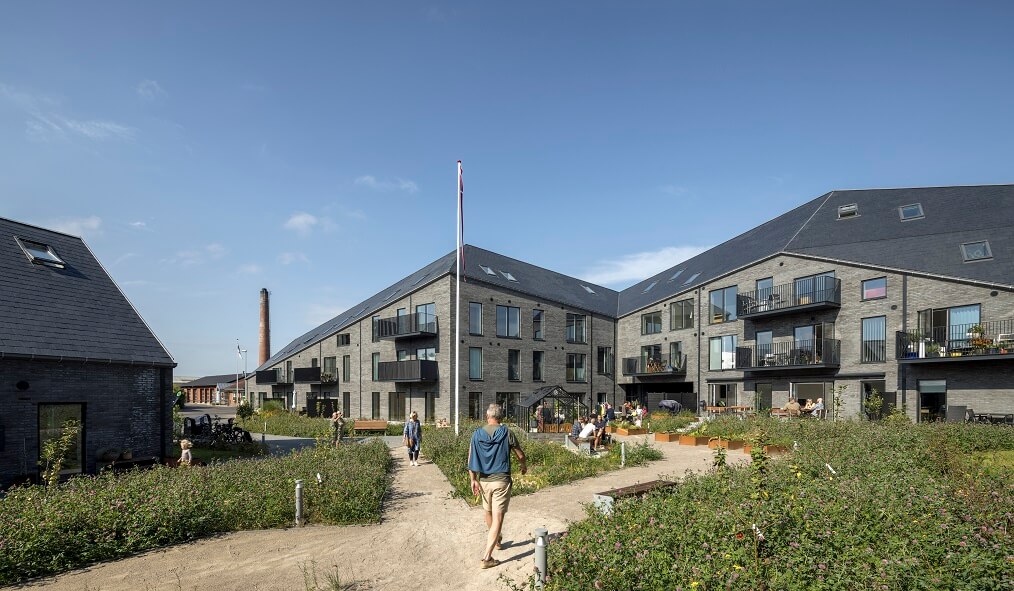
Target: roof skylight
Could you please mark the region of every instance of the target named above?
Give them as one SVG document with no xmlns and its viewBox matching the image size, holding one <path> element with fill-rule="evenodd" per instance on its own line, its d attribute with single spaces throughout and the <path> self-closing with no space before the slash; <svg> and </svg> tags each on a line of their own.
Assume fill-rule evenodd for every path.
<svg viewBox="0 0 1014 591">
<path fill-rule="evenodd" d="M 517 281 L 513 276 L 511 273 L 507 272 L 501 271 L 501 275 L 508 280 L 513 282 L 517 282 Z"/>
<path fill-rule="evenodd" d="M 854 203 L 852 204 L 843 205 L 838 207 L 838 219 L 845 219 L 859 216 L 858 215 L 858 205 Z"/>
<path fill-rule="evenodd" d="M 496 272 L 491 268 L 480 264 L 480 268 L 488 275 L 496 276 Z"/>
<path fill-rule="evenodd" d="M 700 272 L 696 273 L 695 273 L 684 282 L 683 285 L 688 285 L 694 282 L 695 279 L 697 279 L 701 273 Z"/>
<path fill-rule="evenodd" d="M 595 294 L 596 292 L 591 288 L 587 286 L 582 284 L 581 286 L 584 290 L 590 294 Z"/>
<path fill-rule="evenodd" d="M 657 280 L 649 284 L 642 292 L 642 293 L 646 293 L 652 289 L 658 282 Z"/>
<path fill-rule="evenodd" d="M 65 268 L 65 262 L 57 255 L 52 247 L 42 243 L 24 239 L 15 238 L 32 263 L 61 268 Z"/>
<path fill-rule="evenodd" d="M 419 283 L 429 275 L 429 273 L 427 273 L 417 278 L 414 282 L 410 284 L 410 287 L 413 286 L 417 285 Z"/>
<path fill-rule="evenodd" d="M 385 302 L 391 299 L 401 291 L 401 290 L 402 289 L 398 288 L 389 293 L 389 294 L 382 299 L 382 302 Z"/>
<path fill-rule="evenodd" d="M 970 262 L 974 261 L 992 259 L 993 257 L 988 241 L 979 241 L 975 242 L 963 243 L 961 246 L 963 258 L 965 262 Z"/>
<path fill-rule="evenodd" d="M 924 218 L 924 213 L 920 202 L 908 205 L 900 206 L 898 209 L 901 221 L 906 221 Z"/>
<path fill-rule="evenodd" d="M 672 275 L 668 281 L 670 282 L 674 281 L 683 273 L 684 269 L 679 269 Z"/>
</svg>

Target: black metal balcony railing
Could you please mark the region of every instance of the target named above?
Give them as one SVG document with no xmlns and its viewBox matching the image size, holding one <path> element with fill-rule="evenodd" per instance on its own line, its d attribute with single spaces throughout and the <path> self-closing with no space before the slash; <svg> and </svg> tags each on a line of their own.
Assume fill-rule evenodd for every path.
<svg viewBox="0 0 1014 591">
<path fill-rule="evenodd" d="M 686 355 L 681 355 L 676 358 L 676 363 L 670 363 L 670 358 L 667 354 L 657 356 L 645 356 L 639 357 L 623 358 L 622 363 L 623 375 L 638 376 L 647 376 L 686 375 Z"/>
<path fill-rule="evenodd" d="M 901 362 L 917 362 L 921 360 L 964 360 L 969 357 L 1008 355 L 1014 356 L 1014 319 L 933 328 L 926 335 L 919 331 L 897 332 L 896 349 L 896 358 Z"/>
<path fill-rule="evenodd" d="M 279 368 L 259 371 L 255 372 L 257 383 L 262 385 L 279 384 L 285 384 L 292 383 L 284 370 Z"/>
<path fill-rule="evenodd" d="M 840 341 L 835 339 L 814 339 L 780 342 L 764 345 L 738 347 L 736 353 L 736 368 L 751 370 L 794 367 L 834 367 L 840 365 Z"/>
<path fill-rule="evenodd" d="M 378 365 L 378 381 L 411 382 L 430 382 L 438 380 L 438 367 L 436 361 L 426 360 L 410 360 L 406 361 L 381 362 Z"/>
<path fill-rule="evenodd" d="M 321 375 L 321 368 L 319 367 L 295 368 L 293 371 L 294 376 L 293 377 L 295 383 L 319 383 Z"/>
<path fill-rule="evenodd" d="M 377 339 L 394 339 L 417 336 L 438 335 L 438 324 L 436 315 L 424 313 L 415 313 L 380 319 L 376 321 L 375 330 Z"/>
<path fill-rule="evenodd" d="M 800 309 L 813 309 L 841 307 L 841 283 L 839 279 L 826 276 L 819 276 L 812 278 L 753 291 L 740 293 L 737 297 L 737 313 L 739 317 L 758 317 L 782 313 Z"/>
</svg>

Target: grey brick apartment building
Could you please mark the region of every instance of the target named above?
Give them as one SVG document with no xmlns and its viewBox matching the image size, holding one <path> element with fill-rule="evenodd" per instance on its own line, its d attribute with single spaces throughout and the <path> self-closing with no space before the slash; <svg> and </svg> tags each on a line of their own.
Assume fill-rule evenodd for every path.
<svg viewBox="0 0 1014 591">
<path fill-rule="evenodd" d="M 37 473 L 41 443 L 60 435 L 66 419 L 76 419 L 83 425 L 71 461 L 65 466 L 64 473 L 94 472 L 98 467 L 98 452 L 106 448 L 131 449 L 136 457 L 164 457 L 171 437 L 172 373 L 175 362 L 80 238 L 0 218 L 0 429 L 0 489 L 18 480 L 31 480 Z"/>
<path fill-rule="evenodd" d="M 453 363 L 455 253 L 450 253 L 289 344 L 260 367 L 250 388 L 259 401 L 282 397 L 290 407 L 308 407 L 318 398 L 338 399 L 349 415 L 400 420 L 413 409 L 429 420 L 452 417 L 454 367 L 460 372 L 462 414 L 477 416 L 489 401 L 513 401 L 545 385 L 559 385 L 591 402 L 636 399 L 652 405 L 662 398 L 677 399 L 690 408 L 706 405 L 780 406 L 788 398 L 822 398 L 845 415 L 859 414 L 864 398 L 875 389 L 919 421 L 939 418 L 946 406 L 972 408 L 975 412 L 1014 413 L 1014 185 L 832 191 L 620 292 L 467 245 L 461 297 L 461 357 Z"/>
</svg>

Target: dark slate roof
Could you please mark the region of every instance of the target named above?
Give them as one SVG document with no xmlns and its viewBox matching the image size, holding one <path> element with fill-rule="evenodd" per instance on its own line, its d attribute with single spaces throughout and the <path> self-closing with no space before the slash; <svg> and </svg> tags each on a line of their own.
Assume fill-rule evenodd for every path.
<svg viewBox="0 0 1014 591">
<path fill-rule="evenodd" d="M 219 384 L 231 384 L 236 382 L 237 378 L 236 374 L 224 374 L 222 375 L 216 375 L 200 377 L 192 381 L 182 384 L 181 387 L 199 387 L 216 386 Z"/>
<path fill-rule="evenodd" d="M 533 407 L 548 396 L 553 395 L 554 398 L 561 399 L 573 399 L 574 402 L 581 403 L 583 397 L 579 394 L 573 394 L 568 392 L 562 387 L 558 385 L 544 386 L 533 392 L 518 404 L 523 407 L 529 408 Z"/>
<path fill-rule="evenodd" d="M 81 238 L 5 219 L 0 218 L 0 306 L 0 356 L 66 359 L 174 367 L 175 362 L 120 290 Z M 18 245 L 16 237 L 49 245 L 67 265 L 62 269 L 32 263 Z"/>
<path fill-rule="evenodd" d="M 463 274 L 464 280 L 487 284 L 611 317 L 615 315 L 618 292 L 599 285 L 584 281 L 470 245 L 465 245 L 465 268 Z M 456 251 L 452 251 L 348 310 L 295 339 L 276 353 L 257 369 L 265 369 L 323 339 L 338 333 L 361 319 L 369 317 L 392 301 L 456 270 Z M 488 275 L 481 266 L 490 267 L 497 275 Z M 511 281 L 504 276 L 504 272 L 510 274 L 517 281 Z M 586 286 L 596 293 L 590 293 L 581 286 Z"/>
</svg>

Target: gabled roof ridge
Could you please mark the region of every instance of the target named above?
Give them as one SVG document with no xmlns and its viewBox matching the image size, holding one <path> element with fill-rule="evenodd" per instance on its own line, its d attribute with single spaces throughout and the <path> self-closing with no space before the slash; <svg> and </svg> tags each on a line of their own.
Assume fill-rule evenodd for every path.
<svg viewBox="0 0 1014 591">
<path fill-rule="evenodd" d="M 895 191 L 910 190 L 933 189 L 970 188 L 997 187 L 1009 187 L 1014 186 L 1014 183 L 986 183 L 982 184 L 952 185 L 903 186 L 887 187 L 875 187 L 844 189 L 836 189 L 831 192 L 851 192 L 874 191 Z"/>
<path fill-rule="evenodd" d="M 5 221 L 20 225 L 47 232 L 60 235 L 71 238 L 77 239 L 83 241 L 83 237 L 60 231 L 13 219 L 12 218 L 0 217 L 0 221 Z"/>
</svg>

